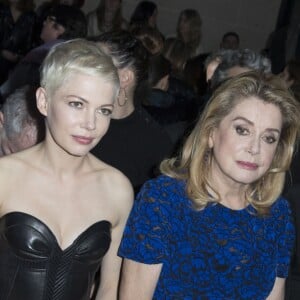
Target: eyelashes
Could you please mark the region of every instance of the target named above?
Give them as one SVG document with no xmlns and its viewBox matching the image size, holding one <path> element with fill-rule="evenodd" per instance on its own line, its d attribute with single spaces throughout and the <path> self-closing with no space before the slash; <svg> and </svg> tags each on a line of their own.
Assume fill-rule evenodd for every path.
<svg viewBox="0 0 300 300">
<path fill-rule="evenodd" d="M 235 125 L 237 126 L 234 126 L 236 133 L 241 136 L 246 136 L 251 134 L 250 130 L 246 127 L 239 125 Z M 278 138 L 273 134 L 265 133 L 262 137 L 263 140 L 268 144 L 273 144 L 273 143 L 277 142 Z"/>
<path fill-rule="evenodd" d="M 237 126 L 236 124 L 235 129 L 237 133 L 238 134 L 244 136 L 250 133 L 248 129 L 242 126 L 238 125 Z"/>
<path fill-rule="evenodd" d="M 97 109 L 97 112 L 105 116 L 110 116 L 112 113 L 112 109 L 106 108 L 105 107 Z"/>
<path fill-rule="evenodd" d="M 104 107 L 104 106 L 99 108 L 95 111 L 99 114 L 106 116 L 110 116 L 112 113 L 112 108 Z M 84 108 L 84 103 L 79 101 L 71 101 L 67 104 L 71 107 L 79 110 Z"/>
</svg>

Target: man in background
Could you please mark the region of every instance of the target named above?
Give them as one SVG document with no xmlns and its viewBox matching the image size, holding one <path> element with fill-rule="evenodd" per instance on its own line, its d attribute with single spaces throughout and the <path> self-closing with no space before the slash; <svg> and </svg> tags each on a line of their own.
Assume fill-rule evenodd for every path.
<svg viewBox="0 0 300 300">
<path fill-rule="evenodd" d="M 13 93 L 5 100 L 0 112 L 0 157 L 23 150 L 32 146 L 43 139 L 44 127 L 44 121 L 42 116 L 38 111 L 36 107 L 35 92 L 35 87 L 29 86 L 24 86 Z"/>
</svg>

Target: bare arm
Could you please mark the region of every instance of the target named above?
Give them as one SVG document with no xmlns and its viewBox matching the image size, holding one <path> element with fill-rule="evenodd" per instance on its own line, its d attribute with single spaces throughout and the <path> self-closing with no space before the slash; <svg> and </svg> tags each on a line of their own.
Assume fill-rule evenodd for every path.
<svg viewBox="0 0 300 300">
<path fill-rule="evenodd" d="M 285 278 L 282 278 L 276 277 L 276 279 L 272 290 L 270 294 L 267 298 L 266 300 L 282 300 L 284 299 L 285 283 Z"/>
<path fill-rule="evenodd" d="M 114 193 L 111 193 L 112 195 L 111 201 L 113 206 L 113 209 L 116 213 L 118 215 L 116 224 L 112 228 L 110 248 L 104 257 L 102 261 L 101 268 L 100 283 L 96 298 L 96 300 L 112 300 L 117 299 L 118 290 L 122 260 L 117 254 L 127 219 L 133 203 L 133 192 L 132 188 L 127 179 L 125 181 L 123 180 L 115 182 Z M 119 186 L 117 190 L 115 186 Z"/>
<path fill-rule="evenodd" d="M 117 256 L 117 252 L 123 230 L 123 226 L 118 226 L 118 228 L 113 229 L 112 235 L 112 239 L 110 247 L 108 251 L 103 259 L 101 266 L 100 285 L 97 293 L 96 300 L 112 300 L 117 299 L 117 292 L 120 275 L 120 272 L 122 260 L 121 258 Z"/>
<path fill-rule="evenodd" d="M 122 272 L 120 291 L 120 300 L 137 300 L 135 299 L 144 300 L 151 300 L 162 268 L 162 264 L 152 264 L 154 265 L 145 264 L 133 261 L 128 259 L 124 259 L 123 271 Z"/>
</svg>

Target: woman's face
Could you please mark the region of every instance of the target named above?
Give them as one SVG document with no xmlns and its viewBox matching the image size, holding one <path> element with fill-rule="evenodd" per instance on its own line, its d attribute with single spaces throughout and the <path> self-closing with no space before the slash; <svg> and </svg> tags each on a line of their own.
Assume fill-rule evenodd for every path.
<svg viewBox="0 0 300 300">
<path fill-rule="evenodd" d="M 61 35 L 65 32 L 65 28 L 61 25 L 56 23 L 55 18 L 51 17 L 53 16 L 48 16 L 45 20 L 43 24 L 43 27 L 40 36 L 41 40 L 45 43 L 48 42 L 53 41 L 59 38 L 60 34 Z"/>
<path fill-rule="evenodd" d="M 282 116 L 279 108 L 273 104 L 267 103 L 255 97 L 250 97 L 238 103 L 230 113 L 221 122 L 218 127 L 214 129 L 209 138 L 209 145 L 212 150 L 212 161 L 211 178 L 218 182 L 222 182 L 228 186 L 237 185 L 247 185 L 254 182 L 263 176 L 270 167 L 273 159 L 280 136 L 282 125 Z"/>
<path fill-rule="evenodd" d="M 155 28 L 157 23 L 158 10 L 156 9 L 155 9 L 152 15 L 152 16 L 149 17 L 148 21 L 148 25 L 153 28 Z"/>
<path fill-rule="evenodd" d="M 115 95 L 115 90 L 113 84 L 95 76 L 91 76 L 79 73 L 71 75 L 64 83 L 62 87 L 58 89 L 50 99 L 46 99 L 45 111 L 41 111 L 46 117 L 47 131 L 57 145 L 70 154 L 77 156 L 81 156 L 86 154 L 96 145 L 106 132 L 109 126 L 111 113 L 112 113 Z"/>
<path fill-rule="evenodd" d="M 187 20 L 185 15 L 182 15 L 179 21 L 178 29 L 181 36 L 183 38 L 188 34 L 189 30 L 189 24 Z"/>
</svg>

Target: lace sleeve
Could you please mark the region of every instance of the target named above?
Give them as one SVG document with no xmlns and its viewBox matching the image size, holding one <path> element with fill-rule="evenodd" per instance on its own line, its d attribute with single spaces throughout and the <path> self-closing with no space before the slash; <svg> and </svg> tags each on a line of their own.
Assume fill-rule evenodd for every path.
<svg viewBox="0 0 300 300">
<path fill-rule="evenodd" d="M 281 230 L 281 234 L 279 238 L 278 245 L 278 258 L 276 274 L 277 277 L 285 278 L 288 276 L 288 272 L 292 253 L 294 248 L 295 236 L 295 230 L 294 225 L 292 220 L 291 211 L 288 205 L 288 201 L 285 201 L 282 208 L 280 210 L 280 214 L 278 218 L 281 228 L 278 229 Z"/>
</svg>

